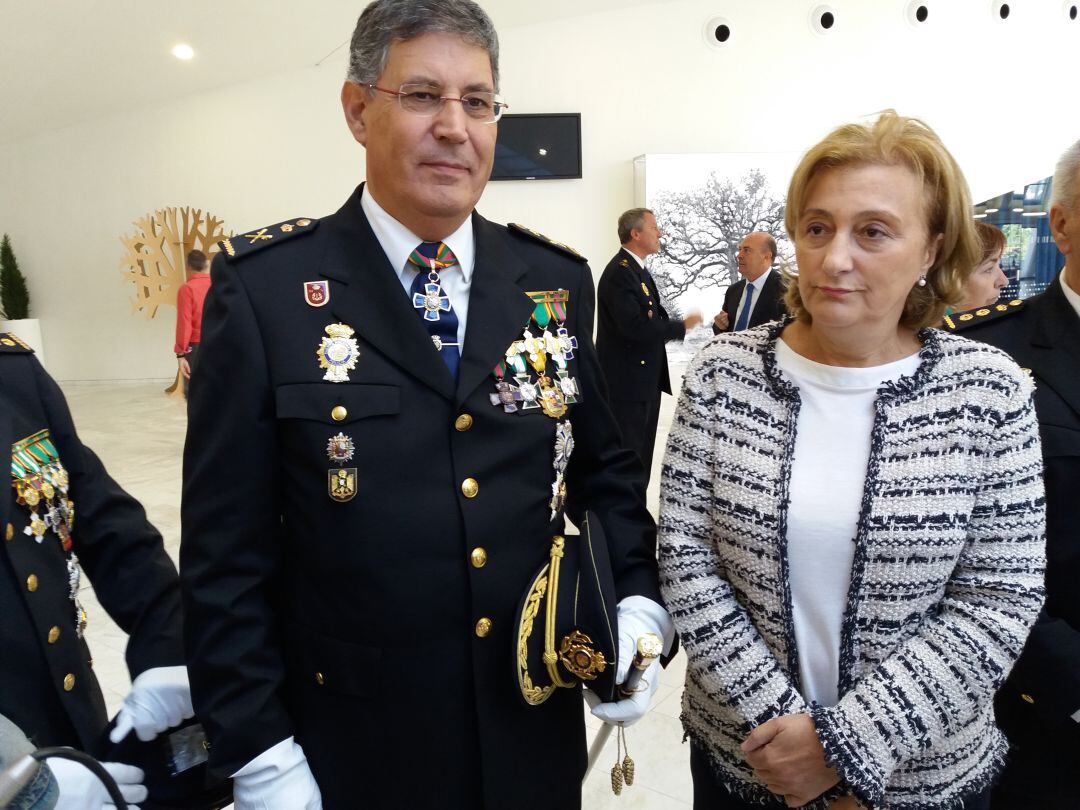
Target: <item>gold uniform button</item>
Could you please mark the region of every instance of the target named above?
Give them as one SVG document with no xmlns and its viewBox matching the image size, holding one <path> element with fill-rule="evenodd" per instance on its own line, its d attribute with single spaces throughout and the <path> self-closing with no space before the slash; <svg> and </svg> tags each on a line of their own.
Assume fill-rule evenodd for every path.
<svg viewBox="0 0 1080 810">
<path fill-rule="evenodd" d="M 315 680 L 317 684 L 321 686 L 325 684 L 325 679 L 323 673 L 319 672 L 315 672 Z"/>
<path fill-rule="evenodd" d="M 639 364 L 643 366 L 646 365 L 646 361 L 645 360 L 641 360 Z"/>
<path fill-rule="evenodd" d="M 38 578 L 35 574 L 32 574 L 27 577 L 26 584 L 27 590 L 32 593 L 36 591 L 39 583 Z"/>
<path fill-rule="evenodd" d="M 473 417 L 468 414 L 461 414 L 456 419 L 454 425 L 455 429 L 460 432 L 468 431 L 473 426 Z"/>
<path fill-rule="evenodd" d="M 1024 693 L 1026 694 L 1021 694 L 1021 699 L 1030 704 L 1034 704 L 1035 702 L 1034 698 L 1028 694 Z"/>
<path fill-rule="evenodd" d="M 5 540 L 9 541 L 13 539 L 14 533 L 14 528 L 12 523 L 8 523 L 5 530 Z"/>
<path fill-rule="evenodd" d="M 47 638 L 48 644 L 55 644 L 59 638 L 61 632 L 59 626 L 52 626 L 48 632 Z"/>
<path fill-rule="evenodd" d="M 481 547 L 477 547 L 472 550 L 470 556 L 470 560 L 473 567 L 478 569 L 483 567 L 487 561 L 487 553 L 485 549 Z"/>
<path fill-rule="evenodd" d="M 478 482 L 471 477 L 464 480 L 461 485 L 461 489 L 462 493 L 466 498 L 471 499 L 476 497 L 479 489 Z"/>
<path fill-rule="evenodd" d="M 486 617 L 482 617 L 477 622 L 475 628 L 475 632 L 478 637 L 483 638 L 487 637 L 490 633 L 492 628 L 492 620 Z"/>
<path fill-rule="evenodd" d="M 348 412 L 344 406 L 338 405 L 331 410 L 331 417 L 335 422 L 340 422 L 346 419 Z"/>
<path fill-rule="evenodd" d="M 68 673 L 64 678 L 63 683 L 63 687 L 65 691 L 69 692 L 73 690 L 75 685 L 76 680 L 74 674 Z"/>
</svg>

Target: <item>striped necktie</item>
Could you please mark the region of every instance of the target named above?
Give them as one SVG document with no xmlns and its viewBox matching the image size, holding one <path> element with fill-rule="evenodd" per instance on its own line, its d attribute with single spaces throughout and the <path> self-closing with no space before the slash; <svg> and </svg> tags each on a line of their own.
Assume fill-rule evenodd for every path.
<svg viewBox="0 0 1080 810">
<path fill-rule="evenodd" d="M 434 346 L 446 364 L 452 375 L 456 380 L 460 357 L 460 348 L 457 335 L 459 323 L 457 315 L 441 286 L 440 272 L 459 263 L 447 245 L 442 242 L 423 242 L 408 256 L 408 263 L 420 269 L 410 287 L 411 299 L 431 337 Z"/>
</svg>

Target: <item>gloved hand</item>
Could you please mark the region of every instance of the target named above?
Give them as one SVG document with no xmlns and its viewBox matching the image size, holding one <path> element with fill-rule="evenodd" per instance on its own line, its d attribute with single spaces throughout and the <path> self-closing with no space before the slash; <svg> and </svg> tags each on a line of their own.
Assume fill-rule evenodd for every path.
<svg viewBox="0 0 1080 810">
<path fill-rule="evenodd" d="M 59 787 L 59 796 L 55 810 L 101 810 L 105 808 L 115 808 L 104 786 L 95 774 L 82 764 L 71 760 L 53 757 L 46 762 L 52 771 Z M 142 783 L 144 776 L 142 769 L 121 763 L 103 762 L 103 766 L 116 782 L 124 799 L 132 810 L 138 810 L 137 806 L 130 803 L 146 800 L 148 793 Z"/>
<path fill-rule="evenodd" d="M 293 737 L 289 737 L 263 753 L 233 774 L 234 810 L 322 810 L 321 793 L 308 765 L 303 750 Z"/>
<path fill-rule="evenodd" d="M 638 638 L 647 633 L 654 633 L 663 639 L 665 655 L 670 649 L 674 638 L 674 625 L 666 610 L 660 605 L 645 597 L 634 595 L 621 600 L 617 607 L 619 646 L 616 682 L 622 685 L 626 681 L 637 646 Z M 660 664 L 658 658 L 644 673 L 637 692 L 627 698 L 615 702 L 594 704 L 589 698 L 590 692 L 586 691 L 586 698 L 592 708 L 592 714 L 607 723 L 629 726 L 643 717 L 659 684 Z"/>
<path fill-rule="evenodd" d="M 120 743 L 133 728 L 141 741 L 151 741 L 160 733 L 194 716 L 186 666 L 171 666 L 148 669 L 136 677 L 120 711 L 114 728 L 108 738 L 114 743 Z"/>
</svg>

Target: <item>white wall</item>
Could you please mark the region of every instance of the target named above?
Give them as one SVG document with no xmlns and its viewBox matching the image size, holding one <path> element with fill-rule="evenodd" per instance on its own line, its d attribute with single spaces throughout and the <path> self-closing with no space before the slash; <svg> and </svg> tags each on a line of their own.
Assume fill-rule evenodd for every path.
<svg viewBox="0 0 1080 810">
<path fill-rule="evenodd" d="M 503 90 L 514 112 L 582 112 L 584 180 L 492 183 L 478 208 L 493 220 L 522 222 L 579 248 L 599 270 L 615 250 L 614 219 L 633 202 L 633 157 L 646 152 L 785 151 L 805 149 L 834 125 L 889 107 L 923 117 L 937 129 L 965 169 L 977 200 L 1049 174 L 1058 153 L 1080 136 L 1080 105 L 1075 100 L 1075 69 L 1067 62 L 1080 48 L 1080 23 L 1067 23 L 1059 0 L 1013 1 L 1010 21 L 1000 23 L 987 0 L 927 0 L 931 21 L 918 30 L 904 21 L 905 0 L 832 0 L 838 25 L 825 37 L 811 32 L 807 17 L 816 3 L 799 0 L 686 0 L 501 31 Z M 191 205 L 209 209 L 237 231 L 295 216 L 318 216 L 336 209 L 363 175 L 363 153 L 346 131 L 337 103 L 344 57 L 315 68 L 148 107 L 133 101 L 132 112 L 0 147 L 0 231 L 10 232 L 44 330 L 51 371 L 60 379 L 124 379 L 172 375 L 172 309 L 163 309 L 152 322 L 130 312 L 129 289 L 118 270 L 123 251 L 119 239 L 145 211 L 169 205 Z M 700 29 L 717 13 L 729 19 L 735 35 L 725 48 L 706 47 Z"/>
</svg>

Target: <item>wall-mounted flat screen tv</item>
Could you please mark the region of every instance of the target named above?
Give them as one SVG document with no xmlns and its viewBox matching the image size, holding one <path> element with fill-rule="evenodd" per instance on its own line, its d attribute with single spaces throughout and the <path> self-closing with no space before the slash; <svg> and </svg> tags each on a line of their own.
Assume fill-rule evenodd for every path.
<svg viewBox="0 0 1080 810">
<path fill-rule="evenodd" d="M 559 114 L 506 114 L 498 122 L 498 132 L 491 180 L 531 180 L 581 178 L 581 113 Z"/>
</svg>

